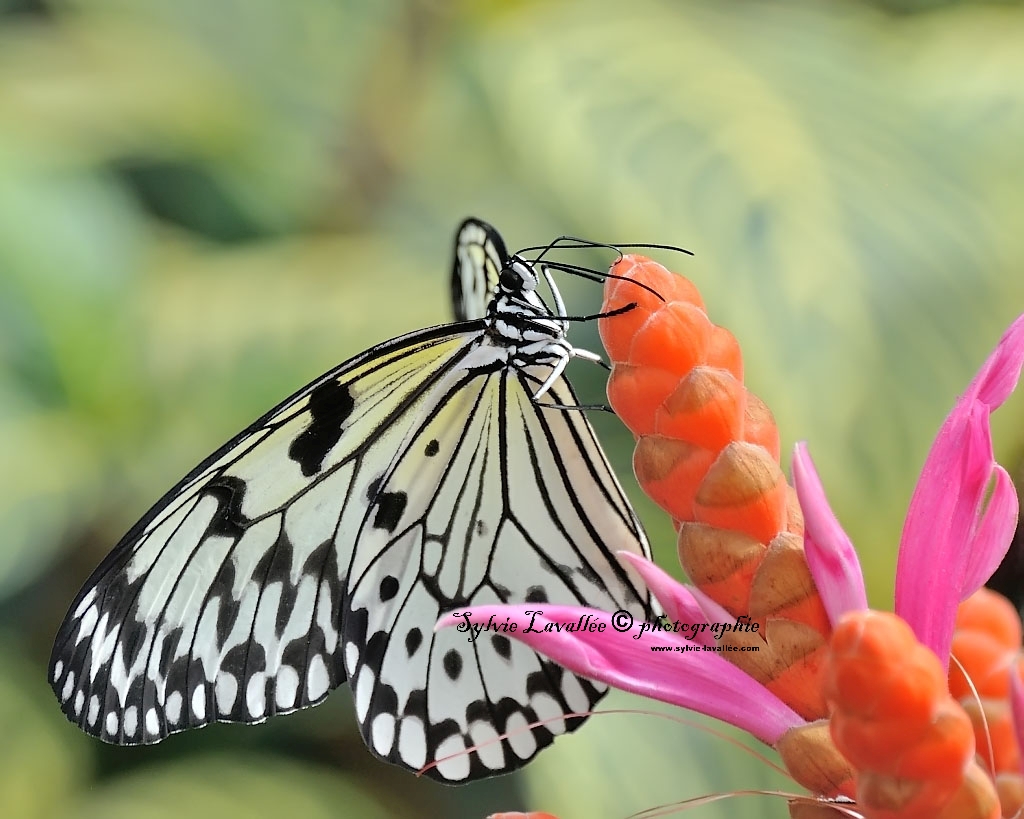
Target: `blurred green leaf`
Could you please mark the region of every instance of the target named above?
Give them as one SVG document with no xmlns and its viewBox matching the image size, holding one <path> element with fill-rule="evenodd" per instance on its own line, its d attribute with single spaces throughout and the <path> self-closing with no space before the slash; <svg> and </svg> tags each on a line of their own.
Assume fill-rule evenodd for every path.
<svg viewBox="0 0 1024 819">
<path fill-rule="evenodd" d="M 595 715 L 577 732 L 560 739 L 526 770 L 530 809 L 549 812 L 560 817 L 626 817 L 651 809 L 713 794 L 754 789 L 774 789 L 792 793 L 794 785 L 754 754 L 774 754 L 768 749 L 752 745 L 753 754 L 734 744 L 741 733 L 710 720 L 676 708 L 615 691 L 599 704 L 598 710 L 635 709 L 645 713 Z M 787 815 L 785 804 L 779 797 L 747 796 L 693 808 L 693 815 L 705 819 L 731 819 L 736 816 L 773 818 Z M 679 660 L 681 674 L 685 674 L 685 662 Z M 741 738 L 739 744 L 749 745 L 749 738 Z"/>
<path fill-rule="evenodd" d="M 201 819 L 235 816 L 274 819 L 287 815 L 325 819 L 343 814 L 373 819 L 392 816 L 384 806 L 358 785 L 332 771 L 290 762 L 283 758 L 238 753 L 229 755 L 199 755 L 186 762 L 163 765 L 123 776 L 79 798 L 63 815 L 80 819 L 135 819 L 140 816 L 175 819 L 185 816 Z"/>
<path fill-rule="evenodd" d="M 0 405 L 0 450 L 4 455 L 4 464 L 0 474 L 0 531 L 4 532 L 0 545 L 0 600 L 20 589 L 48 566 L 75 523 L 81 519 L 83 499 L 96 491 L 98 455 L 75 416 L 61 412 L 5 415 Z"/>
<path fill-rule="evenodd" d="M 0 779 L 0 815 L 22 819 L 49 819 L 56 816 L 90 774 L 91 761 L 74 746 L 64 742 L 63 733 L 67 728 L 65 718 L 54 706 L 53 698 L 37 670 L 29 667 L 18 655 L 22 646 L 6 635 L 0 642 Z"/>
</svg>

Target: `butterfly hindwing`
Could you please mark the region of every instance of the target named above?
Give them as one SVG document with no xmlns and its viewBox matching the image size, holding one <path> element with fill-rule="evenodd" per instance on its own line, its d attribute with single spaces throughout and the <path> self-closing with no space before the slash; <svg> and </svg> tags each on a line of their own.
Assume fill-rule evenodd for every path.
<svg viewBox="0 0 1024 819">
<path fill-rule="evenodd" d="M 434 496 L 407 497 L 387 527 L 359 535 L 361 548 L 349 576 L 350 595 L 345 619 L 345 659 L 355 698 L 356 712 L 368 745 L 385 759 L 414 768 L 439 759 L 437 774 L 446 779 L 475 777 L 521 766 L 567 727 L 562 715 L 591 709 L 605 688 L 564 671 L 507 637 L 487 633 L 475 642 L 451 628 L 434 634 L 423 625 L 437 615 L 471 605 L 513 602 L 554 602 L 612 608 L 626 606 L 642 617 L 641 583 L 618 563 L 611 550 L 642 536 L 583 415 L 540 405 L 577 402 L 564 380 L 536 404 L 520 375 L 502 369 L 451 391 L 406 446 L 379 489 L 391 496 L 417 476 L 437 487 Z M 563 460 L 551 450 L 551 440 L 572 442 L 574 455 Z M 524 727 L 542 720 L 555 720 L 530 733 Z M 493 742 L 467 755 L 465 749 L 488 740 Z M 514 729 L 519 733 L 500 743 L 496 737 Z M 597 478 L 607 482 L 608 498 L 602 497 Z M 459 428 L 450 423 L 449 412 L 464 422 Z"/>
<path fill-rule="evenodd" d="M 503 239 L 493 227 L 479 219 L 469 218 L 461 224 L 456 234 L 455 257 L 450 285 L 453 310 L 456 320 L 461 321 L 483 318 L 497 286 L 499 276 L 509 257 Z"/>
</svg>

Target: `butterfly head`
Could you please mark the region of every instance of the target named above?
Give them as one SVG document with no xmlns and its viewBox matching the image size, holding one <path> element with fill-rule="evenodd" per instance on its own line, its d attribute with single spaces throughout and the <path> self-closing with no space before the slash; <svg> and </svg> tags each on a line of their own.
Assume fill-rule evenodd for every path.
<svg viewBox="0 0 1024 819">
<path fill-rule="evenodd" d="M 499 275 L 498 282 L 500 294 L 509 295 L 520 295 L 534 291 L 538 285 L 538 278 L 531 265 L 519 256 L 513 254 Z"/>
</svg>

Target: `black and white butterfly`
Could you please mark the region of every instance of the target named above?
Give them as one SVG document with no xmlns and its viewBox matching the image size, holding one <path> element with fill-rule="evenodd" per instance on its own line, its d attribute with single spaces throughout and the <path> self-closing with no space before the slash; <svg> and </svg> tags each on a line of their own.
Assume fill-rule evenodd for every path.
<svg viewBox="0 0 1024 819">
<path fill-rule="evenodd" d="M 508 253 L 497 231 L 482 221 L 468 219 L 458 231 L 452 293 L 461 322 L 422 330 L 375 346 L 307 385 L 214 453 L 173 488 L 133 527 L 87 581 L 58 631 L 48 674 L 66 716 L 88 733 L 117 745 L 152 743 L 178 731 L 218 721 L 252 723 L 314 705 L 348 679 L 362 735 L 375 755 L 413 771 L 437 761 L 427 773 L 442 782 L 460 782 L 516 770 L 560 733 L 574 729 L 606 688 L 569 673 L 519 643 L 494 633 L 473 642 L 455 629 L 432 631 L 440 614 L 471 605 L 507 602 L 582 604 L 646 616 L 652 603 L 640 579 L 613 556 L 621 548 L 649 557 L 646 538 L 561 370 L 573 356 L 592 356 L 569 345 L 564 308 L 545 266 Z M 549 309 L 536 288 L 543 278 L 557 306 Z"/>
</svg>

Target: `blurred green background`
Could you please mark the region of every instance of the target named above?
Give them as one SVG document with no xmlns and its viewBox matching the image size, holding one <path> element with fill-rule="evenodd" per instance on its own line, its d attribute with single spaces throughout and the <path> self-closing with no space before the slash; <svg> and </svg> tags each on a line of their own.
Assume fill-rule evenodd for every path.
<svg viewBox="0 0 1024 819">
<path fill-rule="evenodd" d="M 1008 323 L 1024 309 L 1024 11 L 1019 3 L 867 2 L 493 2 L 293 0 L 0 0 L 0 815 L 13 817 L 472 816 L 529 806 L 571 817 L 617 816 L 720 790 L 787 786 L 764 765 L 718 738 L 654 715 L 597 716 L 518 775 L 455 790 L 424 782 L 373 760 L 358 738 L 347 689 L 316 709 L 256 727 L 216 726 L 147 749 L 115 749 L 88 738 L 65 722 L 44 678 L 52 636 L 78 586 L 120 536 L 189 467 L 275 402 L 336 363 L 389 336 L 448 320 L 446 281 L 453 227 L 470 213 L 495 222 L 513 248 L 571 233 L 602 240 L 685 244 L 696 258 L 662 257 L 703 289 L 713 319 L 732 328 L 744 345 L 749 384 L 775 411 L 788 450 L 796 439 L 808 440 L 836 509 L 862 553 L 874 604 L 889 608 L 900 524 L 919 466 L 943 416 Z M 996 450 L 1011 467 L 1020 463 L 1024 418 L 1019 397 L 997 416 Z M 779 799 L 749 799 L 693 810 L 700 817 L 787 815 Z M 612 417 L 594 420 L 629 490 L 630 438 Z M 673 538 L 664 514 L 636 499 L 663 565 L 675 565 Z M 598 287 L 567 280 L 565 293 L 577 313 L 597 306 Z M 601 372 L 584 366 L 572 374 L 584 398 L 601 399 Z M 598 349 L 594 327 L 580 327 L 574 341 Z M 613 707 L 647 707 L 622 695 L 605 701 Z"/>
</svg>

